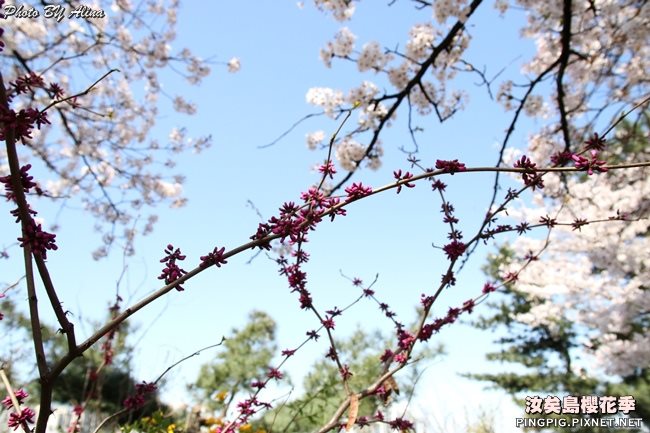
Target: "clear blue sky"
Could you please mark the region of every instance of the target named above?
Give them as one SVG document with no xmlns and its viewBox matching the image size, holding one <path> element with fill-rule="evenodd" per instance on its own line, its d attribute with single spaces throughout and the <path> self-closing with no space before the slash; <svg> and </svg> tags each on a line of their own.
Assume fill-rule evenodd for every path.
<svg viewBox="0 0 650 433">
<path fill-rule="evenodd" d="M 162 142 L 172 126 L 186 126 L 193 135 L 213 134 L 215 146 L 201 155 L 180 155 L 177 169 L 187 174 L 188 206 L 179 210 L 159 209 L 160 221 L 153 235 L 137 241 L 137 255 L 130 260 L 120 293 L 132 302 L 159 287 L 160 258 L 168 242 L 182 248 L 191 264 L 215 245 L 232 248 L 248 240 L 260 219 L 246 203 L 250 199 L 267 218 L 286 200 L 293 200 L 318 177 L 309 168 L 326 156 L 306 149 L 304 134 L 319 129 L 333 133 L 338 123 L 320 118 L 307 121 L 273 147 L 259 150 L 304 115 L 317 110 L 304 102 L 308 87 L 329 86 L 347 90 L 365 78 L 374 80 L 373 74 L 361 75 L 353 65 L 335 61 L 333 69 L 324 68 L 318 52 L 341 25 L 316 10 L 309 1 L 302 10 L 292 1 L 263 1 L 252 2 L 184 2 L 179 15 L 178 39 L 173 48 L 189 47 L 197 54 L 224 62 L 234 56 L 241 58 L 242 68 L 238 74 L 227 74 L 225 66 L 214 65 L 213 72 L 198 89 L 171 74 L 160 80 L 166 93 L 181 93 L 198 104 L 198 114 L 188 118 L 163 109 L 157 130 Z M 411 322 L 420 293 L 430 293 L 438 284 L 446 259 L 432 244 L 443 245 L 447 229 L 440 223 L 439 200 L 425 183 L 396 197 L 393 192 L 355 204 L 333 224 L 324 224 L 310 238 L 309 284 L 317 305 L 323 309 L 344 305 L 359 295 L 338 272 L 371 281 L 378 272 L 377 296 L 389 302 L 404 322 Z M 305 330 L 317 327 L 314 317 L 298 309 L 298 303 L 273 263 L 261 256 L 248 265 L 249 253 L 231 259 L 226 267 L 205 272 L 187 285 L 184 293 L 173 292 L 147 308 L 131 322 L 140 327 L 133 342 L 141 338 L 134 353 L 135 375 L 138 380 L 151 380 L 176 360 L 227 335 L 232 327 L 242 326 L 250 309 L 262 309 L 278 320 L 280 347 L 293 347 L 302 340 Z M 92 262 L 89 252 L 98 244 L 90 223 L 70 210 L 58 235 L 60 249 L 48 259 L 66 307 L 85 320 L 101 317 L 112 297 L 122 263 L 117 254 L 102 262 Z M 510 118 L 476 84 L 476 76 L 457 81 L 472 96 L 467 109 L 442 126 L 432 116 L 419 122 L 427 130 L 420 137 L 422 163 L 432 166 L 436 159 L 458 158 L 469 166 L 492 165 L 498 160 L 495 143 L 501 140 Z M 507 397 L 481 391 L 481 385 L 455 378 L 456 373 L 491 370 L 483 358 L 496 334 L 481 333 L 465 326 L 453 326 L 434 338 L 446 346 L 448 355 L 430 367 L 421 384 L 419 405 L 430 410 L 439 421 L 449 417 L 440 413 L 450 402 L 462 406 L 451 411 L 461 420 L 479 404 L 493 409 L 497 398 L 507 408 Z M 534 45 L 518 36 L 524 18 L 513 11 L 505 21 L 489 4 L 469 22 L 473 41 L 467 57 L 479 66 L 487 65 L 489 76 L 506 67 L 503 77 L 519 76 L 519 64 L 529 56 Z M 388 46 L 405 45 L 411 24 L 430 21 L 432 14 L 415 11 L 410 1 L 399 1 L 389 9 L 384 2 L 367 1 L 358 4 L 354 20 L 345 24 L 358 35 L 357 46 L 374 39 Z M 464 233 L 473 233 L 482 219 L 491 193 L 492 177 L 475 175 L 445 179 Z M 386 155 L 383 168 L 377 174 L 366 170 L 354 178 L 373 185 L 391 182 L 393 169 L 407 169 L 406 155 L 397 148 L 410 143 L 403 110 L 394 126 L 382 136 Z M 445 293 L 437 310 L 441 312 L 479 293 L 485 279 L 480 270 L 487 248 L 475 255 L 453 289 Z M 390 329 L 373 306 L 366 303 L 343 318 L 337 327 L 343 335 L 355 327 Z M 169 395 L 181 400 L 183 384 L 194 379 L 199 365 L 210 360 L 210 352 L 183 364 L 169 375 Z M 325 346 L 311 346 L 287 367 L 297 380 Z M 514 432 L 514 416 L 523 416 L 523 408 L 514 408 L 514 414 L 499 424 L 499 432 Z M 525 127 L 515 141 L 523 144 Z M 90 334 L 90 326 L 81 326 L 81 333 Z"/>
</svg>

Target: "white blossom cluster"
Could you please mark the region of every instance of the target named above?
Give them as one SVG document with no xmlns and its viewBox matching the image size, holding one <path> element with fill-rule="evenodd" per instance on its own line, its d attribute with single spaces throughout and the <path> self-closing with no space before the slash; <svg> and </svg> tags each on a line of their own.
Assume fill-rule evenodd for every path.
<svg viewBox="0 0 650 433">
<path fill-rule="evenodd" d="M 460 90 L 449 90 L 449 82 L 457 75 L 456 68 L 463 54 L 469 45 L 469 36 L 463 33 L 456 37 L 448 48 L 437 53 L 436 67 L 431 69 L 432 79 L 422 78 L 419 85 L 414 86 L 410 84 L 443 35 L 442 31 L 429 22 L 415 25 L 409 31 L 403 52 L 396 52 L 383 48 L 379 42 L 371 40 L 363 44 L 360 50 L 354 48 L 358 38 L 349 27 L 342 27 L 320 52 L 320 57 L 326 67 L 331 68 L 334 59 L 340 58 L 356 62 L 359 72 L 373 72 L 388 85 L 392 86 L 397 93 L 410 86 L 409 103 L 423 116 L 435 111 L 442 122 L 464 106 L 467 96 Z M 379 101 L 388 92 L 379 86 L 376 81 L 364 79 L 360 85 L 348 91 L 347 96 L 343 96 L 343 91 L 329 88 L 317 87 L 308 90 L 306 98 L 309 103 L 323 108 L 326 115 L 333 118 L 345 110 L 355 106 L 358 110 L 357 125 L 356 132 L 374 131 L 391 125 L 396 115 L 396 110 L 390 110 L 391 100 Z M 463 2 L 448 1 L 448 17 L 455 16 L 460 19 L 467 9 Z M 316 6 L 322 9 L 341 11 L 343 6 L 353 8 L 353 2 L 323 2 L 315 1 Z M 375 168 L 381 165 L 381 156 L 371 151 L 377 143 L 373 143 L 364 157 L 368 162 L 369 167 Z M 344 157 L 340 166 L 346 169 L 356 169 L 359 165 Z M 306 134 L 307 146 L 311 149 L 319 148 L 311 134 Z M 442 4 L 441 11 L 445 10 Z"/>
<path fill-rule="evenodd" d="M 372 41 L 365 44 L 362 49 L 357 60 L 357 64 L 359 71 L 364 72 L 370 70 L 380 71 L 393 59 L 392 55 L 384 52 L 379 43 L 375 41 Z"/>
<path fill-rule="evenodd" d="M 190 115 L 196 114 L 196 104 L 186 101 L 182 96 L 178 95 L 173 100 L 174 109 L 178 112 Z"/>
<path fill-rule="evenodd" d="M 512 93 L 513 89 L 513 83 L 511 80 L 507 80 L 500 83 L 498 91 L 496 95 L 496 99 L 502 106 L 507 112 L 513 109 L 515 105 L 515 100 L 514 102 Z M 532 112 L 528 114 L 533 114 Z"/>
<path fill-rule="evenodd" d="M 449 0 L 437 0 L 433 2 L 433 16 L 439 24 L 446 23 L 448 19 L 453 18 L 458 19 L 462 22 L 465 22 L 467 18 L 468 12 L 466 5 L 467 1 Z"/>
<path fill-rule="evenodd" d="M 356 6 L 354 0 L 314 0 L 315 5 L 321 10 L 325 11 L 332 14 L 334 18 L 338 21 L 345 21 L 351 19 L 355 11 Z"/>
<path fill-rule="evenodd" d="M 321 130 L 315 131 L 307 134 L 306 139 L 307 145 L 310 150 L 315 150 L 322 144 L 325 137 L 325 132 Z"/>
<path fill-rule="evenodd" d="M 366 105 L 370 103 L 373 99 L 379 92 L 377 85 L 372 82 L 366 80 L 361 83 L 359 87 L 351 89 L 349 92 L 347 99 L 349 101 L 353 104 L 362 103 Z"/>
<path fill-rule="evenodd" d="M 241 68 L 241 63 L 239 58 L 235 57 L 234 57 L 229 60 L 227 64 L 228 72 L 233 73 L 234 73 L 238 72 Z"/>
<path fill-rule="evenodd" d="M 356 36 L 346 27 L 342 27 L 336 34 L 333 41 L 328 42 L 327 46 L 321 50 L 321 58 L 326 65 L 326 66 L 331 67 L 331 58 L 338 57 L 344 58 L 352 54 L 354 47 Z"/>
<path fill-rule="evenodd" d="M 413 61 L 421 61 L 427 57 L 433 47 L 434 40 L 436 36 L 436 33 L 432 24 L 428 23 L 424 24 L 418 24 L 412 27 L 409 39 L 406 45 L 406 56 Z"/>
<path fill-rule="evenodd" d="M 567 65 L 565 73 L 566 110 L 571 112 L 573 118 L 594 109 L 589 102 L 592 98 L 595 84 L 602 99 L 628 104 L 635 103 L 643 93 L 639 90 L 645 88 L 650 67 L 650 45 L 648 41 L 648 27 L 650 23 L 650 14 L 646 3 L 641 8 L 638 1 L 630 0 L 598 0 L 574 3 L 575 15 L 581 17 L 572 22 L 571 50 L 576 54 Z M 533 39 L 538 51 L 524 69 L 526 74 L 540 74 L 557 60 L 561 52 L 561 41 L 562 1 L 538 2 L 526 0 L 516 2 L 528 11 L 528 25 L 522 29 L 522 36 Z M 512 84 L 504 83 L 500 93 L 500 99 L 507 108 L 512 102 L 506 96 L 511 94 Z M 542 113 L 546 111 L 542 103 L 535 107 L 527 106 L 527 113 L 533 114 L 538 110 Z"/>
<path fill-rule="evenodd" d="M 335 156 L 341 167 L 349 171 L 353 171 L 362 160 L 365 154 L 366 149 L 365 146 L 350 138 L 346 137 L 337 145 L 336 149 Z"/>
<path fill-rule="evenodd" d="M 46 71 L 43 77 L 46 83 L 56 83 L 61 86 L 65 97 L 80 93 L 112 68 L 120 69 L 97 84 L 89 95 L 78 98 L 76 102 L 86 114 L 82 115 L 69 103 L 58 104 L 59 116 L 48 116 L 54 125 L 35 133 L 29 143 L 32 153 L 44 159 L 44 167 L 50 171 L 50 179 L 40 179 L 54 197 L 79 197 L 88 211 L 101 222 L 101 231 L 114 232 L 114 224 L 125 225 L 130 231 L 137 219 L 140 223 L 136 230 L 150 232 L 155 218 L 140 217 L 141 205 L 154 205 L 163 200 L 176 207 L 183 204 L 182 186 L 168 170 L 174 163 L 159 161 L 166 151 L 182 152 L 187 149 L 201 151 L 210 145 L 210 137 L 192 138 L 173 132 L 168 145 L 162 145 L 148 138 L 158 116 L 158 101 L 161 91 L 158 74 L 173 63 L 175 68 L 184 67 L 183 75 L 190 84 L 197 84 L 210 73 L 210 68 L 187 48 L 173 54 L 171 46 L 176 36 L 175 29 L 178 0 L 148 0 L 142 8 L 127 0 L 84 2 L 87 7 L 105 10 L 106 18 L 88 20 L 85 26 L 76 20 L 20 19 L 12 20 L 11 35 L 3 39 L 7 46 L 1 54 L 4 62 L 17 65 L 4 78 L 6 82 L 26 73 L 20 62 L 24 60 L 32 71 Z M 182 95 L 171 95 L 168 104 L 177 112 L 190 115 L 196 113 L 196 106 Z M 43 91 L 38 91 L 36 105 L 44 107 L 52 98 Z M 100 257 L 107 253 L 115 236 L 105 236 L 105 245 L 95 256 Z M 1 176 L 6 174 L 6 156 L 0 153 Z M 228 69 L 233 72 L 239 69 L 239 60 L 233 59 L 228 64 Z M 140 84 L 144 92 L 140 98 L 133 91 Z M 60 126 L 61 116 L 65 118 L 67 127 Z M 73 76 L 88 79 L 70 81 Z M 129 231 L 123 234 L 129 245 Z M 63 2 L 64 7 L 71 8 L 70 2 Z M 70 53 L 85 53 L 71 58 Z M 50 131 L 65 131 L 53 135 Z"/>
<path fill-rule="evenodd" d="M 329 88 L 322 88 L 313 88 L 309 89 L 306 95 L 306 101 L 311 104 L 323 108 L 325 113 L 330 117 L 335 118 L 344 102 L 344 97 L 342 91 Z"/>
<path fill-rule="evenodd" d="M 379 127 L 379 125 L 388 115 L 388 110 L 384 103 L 379 102 L 377 103 L 373 103 L 365 106 L 359 114 L 358 121 L 358 125 L 365 130 L 373 130 Z M 385 124 L 390 127 L 390 119 Z"/>
</svg>

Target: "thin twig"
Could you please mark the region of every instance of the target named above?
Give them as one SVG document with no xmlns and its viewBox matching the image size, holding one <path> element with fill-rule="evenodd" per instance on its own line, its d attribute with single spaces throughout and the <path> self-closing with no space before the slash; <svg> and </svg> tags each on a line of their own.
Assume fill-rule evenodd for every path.
<svg viewBox="0 0 650 433">
<path fill-rule="evenodd" d="M 273 146 L 294 130 L 295 128 L 305 121 L 311 118 L 324 115 L 324 112 L 317 113 L 311 113 L 302 117 L 302 118 L 297 121 L 290 127 L 274 140 L 267 144 L 258 146 L 259 149 L 267 148 Z"/>
<path fill-rule="evenodd" d="M 53 101 L 40 111 L 42 113 L 46 111 L 50 108 L 54 106 L 68 101 L 73 100 L 78 97 L 87 95 L 94 87 L 107 77 L 114 72 L 120 72 L 120 70 L 115 68 L 110 70 L 97 80 L 91 85 L 83 91 L 74 95 L 61 99 Z"/>
<path fill-rule="evenodd" d="M 165 371 L 158 376 L 158 377 L 153 383 L 157 384 L 163 377 L 166 374 L 174 368 L 183 362 L 193 357 L 200 355 L 202 352 L 222 345 L 226 339 L 224 336 L 218 343 L 207 346 L 197 350 L 191 354 L 186 356 L 165 369 Z"/>
</svg>

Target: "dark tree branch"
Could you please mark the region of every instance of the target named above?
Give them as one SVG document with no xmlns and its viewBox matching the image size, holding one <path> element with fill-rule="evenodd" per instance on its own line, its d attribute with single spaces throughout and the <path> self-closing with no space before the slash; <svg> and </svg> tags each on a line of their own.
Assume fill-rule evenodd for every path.
<svg viewBox="0 0 650 433">
<path fill-rule="evenodd" d="M 563 0 L 563 24 L 561 36 L 561 42 L 562 48 L 559 60 L 559 67 L 556 79 L 557 102 L 560 113 L 560 121 L 562 133 L 565 145 L 565 151 L 571 151 L 571 140 L 568 121 L 568 115 L 565 103 L 565 94 L 563 80 L 565 72 L 571 52 L 571 42 L 572 0 Z"/>
</svg>

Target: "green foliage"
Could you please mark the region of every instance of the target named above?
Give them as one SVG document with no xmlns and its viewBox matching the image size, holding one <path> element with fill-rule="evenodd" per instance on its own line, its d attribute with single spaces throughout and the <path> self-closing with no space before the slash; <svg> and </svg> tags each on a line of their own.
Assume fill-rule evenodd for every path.
<svg viewBox="0 0 650 433">
<path fill-rule="evenodd" d="M 94 379 L 93 375 L 94 365 L 81 358 L 74 361 L 62 374 L 56 381 L 53 394 L 55 401 L 70 402 L 79 402 L 84 401 L 86 395 L 90 393 L 96 409 L 106 413 L 112 413 L 122 409 L 122 403 L 127 396 L 130 390 L 134 388 L 135 383 L 128 373 L 116 368 L 106 368 L 102 370 L 101 375 Z"/>
<path fill-rule="evenodd" d="M 650 419 L 650 369 L 646 368 L 637 375 L 624 378 L 620 383 L 608 383 L 606 389 L 606 393 L 610 395 L 631 395 L 635 397 L 636 403 L 636 415 L 644 419 L 647 426 Z"/>
<path fill-rule="evenodd" d="M 77 403 L 86 402 L 86 410 L 102 414 L 112 414 L 124 409 L 123 401 L 129 396 L 135 392 L 135 386 L 138 381 L 130 375 L 128 366 L 105 366 L 98 375 L 94 375 L 94 363 L 86 361 L 83 357 L 72 363 L 56 381 L 53 396 L 55 401 Z M 147 396 L 147 403 L 141 408 L 119 418 L 118 422 L 122 422 L 148 415 L 161 408 L 167 408 L 159 401 L 159 390 Z"/>
<path fill-rule="evenodd" d="M 346 395 L 337 366 L 331 359 L 322 359 L 315 363 L 305 378 L 303 384 L 305 391 L 304 395 L 283 405 L 277 410 L 268 413 L 260 423 L 266 430 L 295 432 L 310 431 L 327 422 Z M 357 330 L 348 340 L 336 342 L 337 351 L 342 363 L 347 363 L 353 375 L 349 381 L 350 388 L 355 391 L 359 391 L 372 383 L 381 373 L 381 366 L 378 360 L 381 350 L 387 345 L 378 332 L 370 335 L 361 330 Z M 380 403 L 378 399 L 364 399 L 359 405 L 359 416 L 370 415 L 376 410 Z"/>
<path fill-rule="evenodd" d="M 85 352 L 83 357 L 76 358 L 58 377 L 53 388 L 53 398 L 56 402 L 75 404 L 85 404 L 85 411 L 100 414 L 112 414 L 122 410 L 124 400 L 134 392 L 137 381 L 130 375 L 130 360 L 129 355 L 132 351 L 126 343 L 126 337 L 132 330 L 124 323 L 114 335 L 111 343 L 112 361 L 111 365 L 104 365 L 104 355 L 100 345 Z M 18 339 L 13 343 L 27 345 L 31 351 L 31 324 L 27 315 L 18 309 L 10 296 L 2 299 L 1 307 L 4 317 L 0 324 L 1 329 L 11 329 L 12 337 Z M 34 402 L 39 400 L 39 386 L 35 380 L 28 381 L 26 385 L 22 385 L 24 379 L 19 378 L 14 366 L 26 363 L 29 358 L 29 351 L 25 352 L 26 360 L 19 355 L 14 355 L 16 351 L 11 347 L 0 347 L 0 364 L 4 364 L 10 381 L 19 387 L 26 388 Z M 67 352 L 67 341 L 61 333 L 42 323 L 41 328 L 46 352 L 51 359 L 56 359 Z M 121 417 L 118 421 L 123 422 L 150 414 L 162 406 L 157 392 L 149 396 L 149 402 L 139 410 Z M 25 372 L 29 376 L 36 374 L 34 370 Z M 93 323 L 92 327 L 98 327 L 100 323 Z"/>
<path fill-rule="evenodd" d="M 255 391 L 250 385 L 253 381 L 265 377 L 272 363 L 276 347 L 275 338 L 275 322 L 265 313 L 255 311 L 250 314 L 248 324 L 240 330 L 234 329 L 231 337 L 225 340 L 224 351 L 220 352 L 211 363 L 204 365 L 201 369 L 194 390 L 202 405 L 216 412 L 217 420 L 224 418 L 237 398 Z M 253 432 L 262 431 L 295 432 L 312 431 L 327 422 L 346 395 L 337 365 L 330 359 L 325 357 L 312 365 L 303 382 L 303 394 L 295 398 L 287 397 L 286 401 L 275 401 L 273 410 L 269 411 L 260 419 L 252 421 L 250 427 Z M 349 338 L 335 341 L 337 352 L 342 363 L 347 365 L 353 374 L 349 381 L 350 390 L 357 392 L 371 385 L 380 375 L 382 366 L 378 359 L 388 345 L 389 339 L 377 332 L 368 333 L 358 328 Z M 396 377 L 400 397 L 407 397 L 412 393 L 419 373 L 414 365 L 406 369 L 410 375 L 405 378 Z M 390 401 L 384 402 L 378 398 L 367 398 L 360 401 L 359 416 L 371 415 Z M 431 358 L 440 353 L 440 349 L 415 354 L 415 358 Z"/>
<path fill-rule="evenodd" d="M 0 303 L 1 310 L 4 316 L 0 324 L 3 328 L 12 329 L 29 329 L 30 325 L 29 317 L 17 309 L 16 305 L 11 296 L 5 296 Z"/>
<path fill-rule="evenodd" d="M 330 359 L 323 358 L 315 363 L 303 381 L 304 393 L 301 397 L 290 401 L 265 415 L 263 419 L 254 424 L 257 428 L 269 431 L 298 432 L 313 431 L 327 422 L 346 395 L 337 365 Z M 358 392 L 372 384 L 382 372 L 382 365 L 378 361 L 381 354 L 389 345 L 390 339 L 378 332 L 370 333 L 357 329 L 348 339 L 336 341 L 337 351 L 342 363 L 347 364 L 353 374 L 348 383 L 352 392 Z M 400 375 L 396 376 L 397 391 L 392 391 L 386 402 L 378 397 L 364 398 L 359 405 L 358 417 L 370 416 L 399 398 L 406 398 L 413 393 L 420 372 L 416 363 L 407 368 L 407 378 Z M 415 354 L 414 359 L 431 359 L 442 351 L 438 348 Z"/>
<path fill-rule="evenodd" d="M 125 339 L 130 330 L 127 324 L 123 324 L 114 335 L 111 346 L 113 356 L 110 364 L 105 364 L 103 349 L 99 346 L 92 348 L 85 352 L 84 356 L 76 359 L 64 370 L 55 383 L 53 395 L 55 401 L 66 402 L 81 402 L 88 401 L 89 407 L 101 413 L 113 413 L 122 409 L 124 399 L 134 392 L 136 381 L 130 374 L 131 367 L 129 355 L 132 351 Z M 65 349 L 65 341 L 60 339 L 54 350 L 62 353 Z M 154 395 L 153 401 L 157 400 Z"/>
<path fill-rule="evenodd" d="M 645 111 L 638 116 L 633 122 L 627 118 L 622 121 L 616 129 L 615 138 L 609 145 L 607 150 L 610 152 L 608 158 L 612 164 L 617 164 L 627 162 L 631 157 L 638 158 L 639 155 L 646 154 L 650 151 L 648 147 L 648 134 L 650 130 L 650 111 Z"/>
<path fill-rule="evenodd" d="M 33 360 L 33 347 L 31 333 L 31 323 L 28 315 L 19 308 L 14 299 L 16 295 L 13 291 L 9 290 L 6 296 L 0 299 L 0 310 L 4 316 L 0 323 L 0 332 L 2 344 L 0 344 L 0 364 L 12 383 L 20 384 L 26 379 L 22 376 L 35 374 L 36 370 Z M 62 353 L 55 350 L 64 347 L 65 341 L 64 337 L 54 329 L 48 326 L 42 325 L 41 330 L 46 351 L 50 353 Z M 34 396 L 35 387 L 27 386 L 29 393 Z M 0 289 L 0 293 L 8 291 Z M 28 367 L 26 369 L 17 367 Z"/>
<path fill-rule="evenodd" d="M 254 311 L 249 314 L 248 323 L 242 330 L 233 329 L 231 337 L 225 340 L 223 346 L 225 350 L 219 352 L 213 361 L 201 367 L 194 390 L 198 399 L 209 409 L 220 411 L 223 417 L 236 396 L 241 393 L 249 393 L 254 391 L 250 384 L 255 380 L 265 377 L 277 348 L 275 342 L 276 324 L 274 320 L 264 312 Z"/>
<path fill-rule="evenodd" d="M 120 427 L 121 433 L 181 433 L 183 430 L 177 426 L 173 418 L 168 416 L 162 411 L 159 410 L 152 413 L 148 416 L 142 417 L 133 422 L 124 425 Z"/>
</svg>

